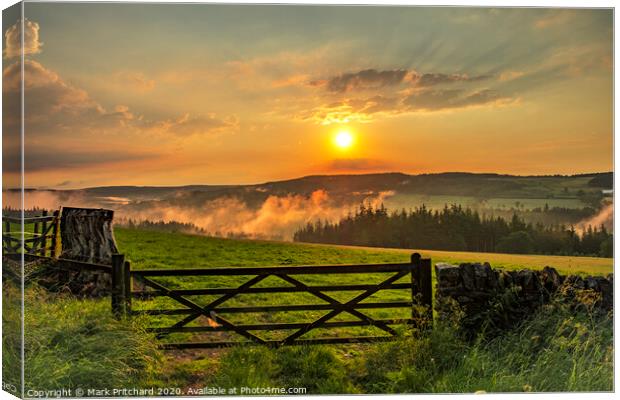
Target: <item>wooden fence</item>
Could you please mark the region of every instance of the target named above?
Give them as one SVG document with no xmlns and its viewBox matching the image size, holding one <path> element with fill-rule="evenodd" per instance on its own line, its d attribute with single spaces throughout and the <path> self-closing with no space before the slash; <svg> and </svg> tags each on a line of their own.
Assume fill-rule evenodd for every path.
<svg viewBox="0 0 620 400">
<path fill-rule="evenodd" d="M 52 215 L 48 215 L 47 211 L 43 211 L 41 216 L 29 217 L 22 218 L 18 217 L 3 216 L 4 225 L 2 234 L 3 248 L 3 255 L 11 256 L 22 253 L 32 255 L 56 257 L 58 250 L 59 224 L 59 211 L 54 211 Z M 15 231 L 15 225 L 19 228 Z"/>
<path fill-rule="evenodd" d="M 115 315 L 183 316 L 171 326 L 148 328 L 161 337 L 173 333 L 192 333 L 204 335 L 213 332 L 227 332 L 235 334 L 245 341 L 211 341 L 166 343 L 161 346 L 168 349 L 205 348 L 223 347 L 242 343 L 274 346 L 328 343 L 354 343 L 392 340 L 398 336 L 394 325 L 415 325 L 428 328 L 432 322 L 431 259 L 422 259 L 418 253 L 412 255 L 410 263 L 390 264 L 334 265 L 191 269 L 163 269 L 133 270 L 121 254 L 114 257 L 112 271 L 112 305 Z M 227 307 L 222 304 L 238 295 L 266 293 L 276 294 L 292 292 L 308 293 L 324 301 L 323 304 L 273 305 Z M 294 311 L 318 311 L 327 311 L 323 316 L 308 322 L 241 324 L 233 323 L 223 315 L 238 313 L 270 313 Z M 171 289 L 156 281 L 157 277 L 199 277 L 220 277 L 245 276 L 250 278 L 238 287 L 193 289 Z M 297 277 L 301 275 L 360 274 L 380 274 L 388 275 L 380 283 L 372 284 L 365 282 L 344 285 L 334 284 L 312 286 L 304 283 Z M 354 336 L 302 339 L 305 334 L 317 329 L 328 329 L 355 326 L 374 326 L 388 334 L 381 336 Z M 183 308 L 132 310 L 132 299 L 150 299 L 163 296 L 171 299 Z M 407 308 L 411 310 L 411 317 L 398 319 L 375 319 L 366 314 L 365 309 Z M 381 290 L 407 290 L 409 301 L 362 302 Z M 283 340 L 265 340 L 251 331 L 292 330 Z M 363 291 L 349 301 L 341 302 L 326 293 L 330 291 Z M 277 277 L 290 285 L 275 287 L 255 287 L 258 283 L 271 276 Z M 202 295 L 220 296 L 203 306 L 188 298 Z M 216 323 L 209 326 L 187 326 L 192 322 L 203 316 Z M 335 317 L 346 312 L 357 319 L 344 321 L 334 321 Z M 134 282 L 141 284 L 145 290 L 133 290 Z M 408 275 L 411 279 L 405 283 L 396 283 Z"/>
</svg>

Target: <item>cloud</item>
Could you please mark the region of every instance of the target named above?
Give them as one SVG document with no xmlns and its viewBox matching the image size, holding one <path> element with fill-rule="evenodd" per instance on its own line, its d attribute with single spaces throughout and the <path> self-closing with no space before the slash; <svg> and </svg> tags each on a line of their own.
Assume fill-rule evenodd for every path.
<svg viewBox="0 0 620 400">
<path fill-rule="evenodd" d="M 26 173 L 31 172 L 45 171 L 55 169 L 75 168 L 98 165 L 105 165 L 122 162 L 149 159 L 157 156 L 153 154 L 150 154 L 126 151 L 121 149 L 109 150 L 75 149 L 64 149 L 59 147 L 55 148 L 50 146 L 28 145 L 24 154 L 24 164 Z M 21 163 L 19 152 L 11 151 L 6 154 L 3 160 L 3 168 L 8 172 L 19 172 Z"/>
<path fill-rule="evenodd" d="M 485 75 L 469 76 L 466 74 L 455 74 L 433 73 L 426 73 L 418 76 L 415 80 L 417 86 L 422 87 L 426 87 L 449 83 L 464 82 L 474 82 L 486 80 L 492 77 L 489 75 Z"/>
<path fill-rule="evenodd" d="M 165 121 L 159 124 L 165 131 L 178 136 L 189 136 L 221 132 L 226 130 L 238 128 L 238 122 L 237 117 L 219 118 L 214 114 L 209 114 L 202 116 L 192 116 L 188 113 L 175 120 L 171 120 Z"/>
<path fill-rule="evenodd" d="M 409 71 L 401 69 L 387 70 L 366 69 L 355 73 L 345 73 L 327 79 L 311 81 L 309 86 L 321 87 L 325 87 L 328 92 L 337 93 L 343 93 L 355 90 L 379 89 L 398 85 L 404 82 L 412 82 L 419 87 L 429 87 L 443 84 L 476 82 L 490 79 L 493 75 L 477 75 L 471 76 L 467 74 L 426 73 L 421 74 L 414 70 Z"/>
<path fill-rule="evenodd" d="M 24 34 L 23 39 L 24 43 L 24 47 L 23 51 L 24 55 L 28 55 L 40 53 L 43 43 L 40 42 L 39 37 L 39 24 L 35 22 L 27 20 L 24 20 Z M 5 35 L 5 41 L 4 58 L 10 58 L 19 57 L 21 54 L 21 34 L 20 36 L 21 27 L 20 20 L 6 30 Z"/>
<path fill-rule="evenodd" d="M 211 113 L 196 116 L 187 114 L 174 118 L 151 120 L 131 110 L 127 106 L 118 105 L 109 111 L 91 97 L 86 91 L 64 81 L 59 75 L 33 60 L 25 60 L 24 66 L 25 76 L 25 124 L 30 137 L 70 134 L 73 137 L 77 133 L 99 136 L 104 135 L 132 135 L 142 137 L 155 135 L 161 137 L 175 138 L 194 135 L 217 133 L 237 127 L 238 123 L 235 117 L 227 117 L 221 118 Z M 20 63 L 13 63 L 3 70 L 3 99 L 19 98 L 20 84 Z M 4 116 L 16 116 L 4 119 L 3 124 L 7 129 L 19 129 L 19 102 L 9 101 L 3 105 Z"/>
<path fill-rule="evenodd" d="M 502 72 L 499 76 L 499 80 L 502 81 L 508 81 L 516 79 L 523 77 L 525 73 L 521 71 L 515 71 L 510 70 Z"/>
<path fill-rule="evenodd" d="M 395 115 L 420 112 L 433 112 L 451 109 L 463 109 L 468 107 L 477 106 L 505 105 L 515 101 L 516 99 L 492 89 L 484 89 L 469 91 L 462 89 L 419 89 L 414 91 L 392 96 L 377 95 L 372 97 L 347 99 L 316 107 L 306 112 L 300 112 L 295 115 L 296 119 L 312 121 L 322 125 L 341 124 L 354 122 L 363 123 L 372 122 L 376 115 Z"/>
<path fill-rule="evenodd" d="M 346 73 L 324 80 L 315 81 L 311 83 L 314 86 L 325 86 L 329 92 L 337 92 L 341 93 L 353 90 L 368 89 L 374 89 L 401 84 L 407 75 L 408 71 L 400 69 L 379 71 L 375 69 L 367 69 L 352 73 Z"/>
<path fill-rule="evenodd" d="M 541 18 L 537 19 L 534 23 L 534 27 L 537 29 L 546 29 L 555 26 L 560 25 L 564 25 L 570 22 L 576 14 L 570 10 L 551 10 L 547 15 Z"/>
<path fill-rule="evenodd" d="M 155 80 L 147 78 L 144 74 L 140 72 L 136 72 L 124 71 L 115 74 L 113 78 L 115 84 L 125 89 L 129 88 L 140 92 L 148 92 L 152 91 L 155 87 Z"/>
<path fill-rule="evenodd" d="M 88 117 L 102 115 L 104 112 L 103 108 L 90 98 L 86 92 L 65 82 L 54 72 L 47 69 L 38 62 L 31 60 L 24 60 L 24 102 L 26 126 L 30 137 L 45 134 L 51 134 L 55 128 L 61 128 L 84 123 L 88 124 Z M 15 131 L 19 130 L 21 111 L 21 105 L 19 101 L 21 87 L 21 64 L 17 62 L 6 67 L 3 71 L 3 129 Z"/>
<path fill-rule="evenodd" d="M 474 92 L 468 93 L 460 89 L 446 89 L 444 90 L 423 90 L 415 92 L 410 95 L 403 100 L 403 104 L 411 111 L 432 111 L 461 108 L 485 105 L 492 103 L 506 102 L 511 101 L 509 97 L 505 96 L 494 90 L 489 89 L 485 89 Z"/>
</svg>

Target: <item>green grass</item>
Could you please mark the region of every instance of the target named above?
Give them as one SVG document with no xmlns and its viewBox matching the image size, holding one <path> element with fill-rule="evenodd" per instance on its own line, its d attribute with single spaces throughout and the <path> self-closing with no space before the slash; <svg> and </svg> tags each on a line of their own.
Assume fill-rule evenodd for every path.
<svg viewBox="0 0 620 400">
<path fill-rule="evenodd" d="M 415 337 L 404 337 L 396 342 L 372 345 L 287 347 L 275 350 L 262 347 L 236 347 L 222 352 L 222 356 L 215 362 L 213 354 L 201 354 L 198 359 L 189 359 L 189 353 L 184 353 L 175 367 L 173 374 L 162 377 L 162 381 L 170 385 L 186 385 L 186 387 L 219 386 L 227 389 L 237 387 L 305 387 L 308 394 L 379 393 L 455 393 L 494 392 L 613 391 L 613 319 L 611 315 L 595 316 L 584 310 L 575 311 L 562 302 L 555 302 L 545 307 L 531 318 L 503 336 L 491 338 L 481 337 L 472 343 L 462 340 L 450 326 L 438 324 L 431 332 Z"/>
<path fill-rule="evenodd" d="M 24 312 L 25 352 L 25 390 L 50 390 L 57 389 L 129 387 L 150 382 L 156 375 L 162 356 L 153 337 L 142 329 L 140 320 L 125 322 L 116 320 L 111 316 L 109 299 L 91 300 L 80 300 L 65 294 L 51 294 L 33 284 L 25 290 Z M 20 306 L 19 289 L 8 282 L 3 285 L 3 360 L 4 382 L 14 382 L 19 389 L 20 375 Z"/>
<path fill-rule="evenodd" d="M 209 386 L 232 387 L 306 387 L 307 394 L 334 393 L 411 393 L 537 391 L 613 390 L 613 321 L 611 316 L 597 316 L 585 310 L 575 310 L 559 301 L 545 307 L 515 329 L 499 337 L 483 337 L 474 342 L 463 341 L 450 326 L 439 325 L 427 334 L 414 338 L 406 336 L 394 343 L 369 345 L 288 347 L 275 350 L 262 347 L 237 346 L 229 349 L 172 351 L 163 353 L 155 349 L 158 341 L 143 331 L 147 325 L 169 325 L 177 319 L 163 318 L 116 321 L 111 317 L 109 299 L 81 300 L 62 294 L 52 294 L 33 287 L 26 291 L 26 386 L 41 389 L 56 389 L 60 387 L 178 387 L 184 390 Z M 408 262 L 412 250 L 358 248 L 274 242 L 218 239 L 196 236 L 116 228 L 115 235 L 120 249 L 131 260 L 132 268 L 197 268 L 351 263 Z M 602 275 L 612 271 L 612 259 L 578 258 L 419 251 L 434 262 L 489 261 L 494 267 L 511 268 L 554 266 L 564 273 L 577 271 Z M 18 381 L 19 308 L 17 292 L 5 284 L 3 307 L 5 382 Z M 285 304 L 321 301 L 313 298 L 257 295 L 228 301 L 226 305 L 253 304 Z M 162 279 L 171 287 L 208 287 L 237 285 L 248 277 L 222 279 Z M 280 315 L 238 315 L 236 322 L 247 323 L 261 321 L 308 321 L 322 314 Z M 163 298 L 147 302 L 134 302 L 134 308 L 180 307 Z M 313 277 L 310 283 L 345 282 L 353 277 Z M 401 295 L 386 290 L 373 300 L 385 301 Z M 178 335 L 166 340 L 197 340 L 188 336 Z M 356 279 L 375 280 L 378 274 L 366 274 Z M 352 333 L 374 334 L 370 327 Z M 279 332 L 264 332 L 267 338 L 276 338 Z M 284 285 L 283 281 L 270 281 L 264 285 Z M 330 336 L 352 332 L 336 329 Z M 342 301 L 345 294 L 329 293 Z"/>
<path fill-rule="evenodd" d="M 377 248 L 246 240 L 234 240 L 176 233 L 166 233 L 131 229 L 115 228 L 115 236 L 120 249 L 132 261 L 132 268 L 192 268 L 237 267 L 291 265 L 341 264 L 408 262 L 412 253 L 417 251 L 424 257 L 430 257 L 433 263 L 442 262 L 458 263 L 463 262 L 490 262 L 494 268 L 515 269 L 527 268 L 540 269 L 545 266 L 553 266 L 562 274 L 575 273 L 601 275 L 613 272 L 613 258 L 532 255 L 462 252 Z"/>
<path fill-rule="evenodd" d="M 120 249 L 131 261 L 133 269 L 158 268 L 200 268 L 332 264 L 356 264 L 398 262 L 407 263 L 414 250 L 385 249 L 262 241 L 225 239 L 175 233 L 166 233 L 133 229 L 115 229 L 115 236 Z M 581 257 L 525 256 L 500 254 L 429 251 L 420 250 L 423 256 L 432 258 L 433 263 L 439 262 L 490 261 L 493 267 L 510 269 L 539 268 L 549 265 L 556 267 L 562 273 L 574 273 L 605 274 L 612 271 L 612 259 L 605 259 Z M 276 295 L 270 294 L 249 294 L 239 295 L 225 302 L 224 306 L 303 304 L 321 304 L 325 302 L 308 293 L 281 293 Z M 252 276 L 215 276 L 211 277 L 159 277 L 153 279 L 171 289 L 236 287 L 249 280 Z M 231 321 L 238 324 L 309 322 L 322 316 L 324 311 L 230 314 L 225 316 Z M 387 274 L 332 274 L 295 276 L 305 284 L 322 285 L 333 283 L 347 284 L 377 283 L 387 278 Z M 380 329 L 369 326 L 310 331 L 304 338 L 356 335 L 384 335 Z M 410 301 L 410 292 L 403 290 L 384 290 L 372 295 L 362 302 Z M 166 296 L 147 301 L 134 301 L 134 309 L 170 309 L 181 307 L 178 303 Z M 410 317 L 410 310 L 403 308 L 397 309 L 374 309 L 365 311 L 370 317 L 384 319 Z M 182 317 L 158 316 L 149 318 L 153 326 L 160 327 L 170 326 Z M 254 334 L 265 339 L 275 340 L 284 338 L 291 331 L 261 331 Z M 342 302 L 349 300 L 362 292 L 328 292 L 330 296 Z M 275 277 L 270 277 L 256 286 L 261 287 L 291 285 Z M 192 334 L 175 333 L 167 336 L 166 341 L 192 341 Z M 188 296 L 192 300 L 203 307 L 218 296 Z M 351 320 L 351 316 L 344 313 L 336 317 L 334 321 Z M 200 326 L 207 322 L 200 317 L 188 326 Z M 406 277 L 398 282 L 407 282 L 410 278 Z"/>
</svg>

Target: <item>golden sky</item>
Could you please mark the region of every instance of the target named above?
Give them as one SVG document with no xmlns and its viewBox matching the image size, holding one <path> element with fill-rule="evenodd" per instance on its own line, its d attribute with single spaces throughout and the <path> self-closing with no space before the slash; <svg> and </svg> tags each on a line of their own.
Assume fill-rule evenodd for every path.
<svg viewBox="0 0 620 400">
<path fill-rule="evenodd" d="M 254 183 L 320 173 L 357 173 L 391 171 L 410 173 L 458 171 L 522 174 L 569 174 L 612 170 L 612 10 L 379 7 L 25 3 L 25 182 L 28 187 L 70 188 L 109 185 L 161 185 Z M 19 62 L 19 31 L 16 13 L 3 13 L 4 136 L 18 131 Z M 351 146 L 335 146 L 334 137 L 343 130 L 351 134 Z M 5 176 L 15 175 L 15 157 L 9 156 L 4 168 Z M 5 152 L 19 147 L 5 138 Z"/>
</svg>

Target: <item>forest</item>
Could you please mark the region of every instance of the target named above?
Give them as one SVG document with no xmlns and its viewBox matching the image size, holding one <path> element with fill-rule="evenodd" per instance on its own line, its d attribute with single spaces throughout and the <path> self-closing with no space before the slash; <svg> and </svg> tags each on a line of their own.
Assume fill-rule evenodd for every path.
<svg viewBox="0 0 620 400">
<path fill-rule="evenodd" d="M 389 212 L 384 205 L 374 208 L 370 205 L 361 204 L 356 210 L 338 222 L 318 221 L 309 223 L 294 234 L 294 241 L 302 242 L 381 247 L 481 252 L 492 252 L 522 254 L 577 255 L 604 257 L 613 257 L 613 235 L 603 226 L 589 226 L 582 232 L 578 232 L 575 227 L 562 224 L 548 224 L 527 222 L 516 213 L 510 218 L 480 215 L 477 211 L 457 205 L 447 206 L 440 210 L 432 210 L 423 205 L 414 209 Z"/>
</svg>

